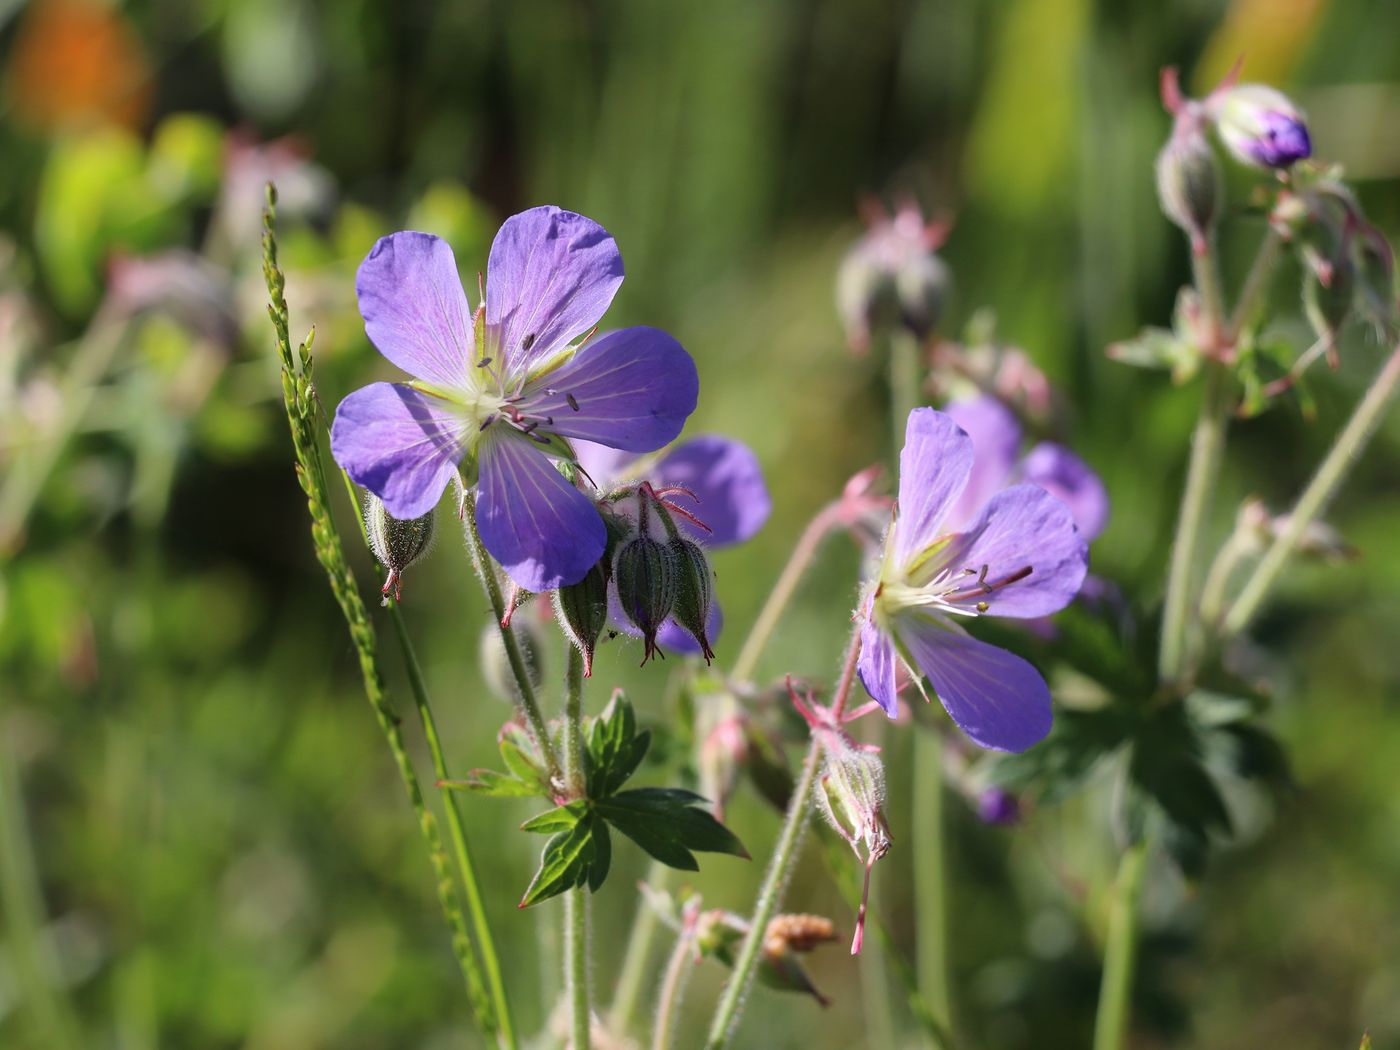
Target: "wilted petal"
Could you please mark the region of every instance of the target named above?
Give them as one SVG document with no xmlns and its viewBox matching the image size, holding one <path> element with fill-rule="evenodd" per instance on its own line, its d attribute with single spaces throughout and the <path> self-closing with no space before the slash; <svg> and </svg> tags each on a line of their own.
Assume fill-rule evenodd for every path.
<svg viewBox="0 0 1400 1050">
<path fill-rule="evenodd" d="M 339 404 L 331 430 L 331 448 L 334 459 L 356 483 L 378 495 L 391 515 L 402 520 L 423 516 L 437 504 L 463 454 L 467 423 L 444 402 L 402 385 L 375 383 L 353 392 Z"/>
<path fill-rule="evenodd" d="M 488 262 L 486 296 L 486 324 L 495 336 L 492 349 L 504 359 L 506 373 L 514 378 L 523 375 L 530 365 L 585 333 L 602 318 L 623 279 L 622 259 L 613 238 L 599 225 L 586 217 L 551 206 L 533 208 L 507 219 L 494 239 Z"/>
<path fill-rule="evenodd" d="M 974 599 L 986 602 L 991 615 L 1027 618 L 1048 615 L 1066 606 L 1078 592 L 1087 568 L 1087 545 L 1075 528 L 1068 506 L 1036 485 L 1023 484 L 1001 491 L 989 501 L 976 521 L 969 525 L 947 552 L 948 565 L 980 574 L 986 566 L 985 584 L 992 589 Z M 997 584 L 1030 568 L 1029 574 L 1002 587 Z M 969 574 L 965 591 L 977 587 L 980 581 Z"/>
<path fill-rule="evenodd" d="M 880 705 L 892 719 L 898 714 L 898 658 L 893 642 L 868 619 L 861 627 L 861 649 L 858 659 L 857 672 L 866 690 Z"/>
<path fill-rule="evenodd" d="M 927 408 L 919 408 L 910 413 L 907 424 L 905 444 L 901 452 L 897 520 L 895 531 L 895 553 L 897 562 L 903 565 L 942 535 L 949 511 L 968 482 L 973 462 L 973 443 L 947 414 Z"/>
<path fill-rule="evenodd" d="M 639 452 L 656 450 L 676 437 L 698 401 L 698 374 L 690 355 L 667 333 L 650 327 L 636 327 L 614 332 L 584 346 L 562 366 L 543 375 L 526 388 L 519 408 L 531 417 L 552 419 L 544 428 L 568 437 L 585 439 L 621 449 Z"/>
<path fill-rule="evenodd" d="M 1052 717 L 1050 692 L 1039 672 L 1030 663 L 1007 651 L 972 638 L 957 627 L 915 615 L 900 619 L 900 637 L 920 670 L 927 677 L 951 718 L 974 742 L 986 748 L 1016 752 L 1023 751 L 1042 740 L 1050 730 Z"/>
<path fill-rule="evenodd" d="M 1102 532 L 1109 515 L 1109 499 L 1103 482 L 1088 464 L 1064 446 L 1051 442 L 1044 442 L 1032 449 L 1023 462 L 1021 472 L 1023 480 L 1038 485 L 1068 505 L 1075 523 L 1086 542 L 1092 541 Z"/>
<path fill-rule="evenodd" d="M 414 377 L 448 389 L 463 387 L 475 351 L 472 315 L 463 290 L 451 248 L 440 237 L 407 230 L 379 239 L 357 271 L 356 288 L 360 309 L 370 341 L 389 360 Z"/>
<path fill-rule="evenodd" d="M 999 399 L 985 396 L 966 401 L 952 402 L 943 410 L 972 440 L 974 459 L 968 483 L 948 513 L 947 522 L 957 528 L 971 520 L 991 496 L 1005 486 L 1010 477 L 1017 458 L 1022 437 L 1022 428 L 1017 418 Z"/>
<path fill-rule="evenodd" d="M 695 506 L 681 493 L 672 497 L 678 504 L 691 511 L 711 529 L 708 533 L 680 517 L 675 520 L 682 529 L 713 548 L 742 542 L 754 536 L 767 520 L 771 511 L 771 500 L 757 458 L 749 448 L 740 442 L 717 435 L 702 435 L 686 441 L 667 452 L 647 473 L 654 486 L 682 486 L 697 496 Z"/>
<path fill-rule="evenodd" d="M 476 519 L 484 545 L 518 585 L 536 593 L 579 582 L 603 554 L 607 531 L 593 503 L 560 474 L 551 460 L 528 439 L 498 428 L 490 429 L 479 446 L 480 477 Z"/>
</svg>

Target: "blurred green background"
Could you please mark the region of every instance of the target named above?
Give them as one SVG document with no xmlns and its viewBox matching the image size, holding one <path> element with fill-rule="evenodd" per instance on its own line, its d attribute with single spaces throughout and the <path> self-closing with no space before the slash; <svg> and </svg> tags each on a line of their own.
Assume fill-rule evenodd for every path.
<svg viewBox="0 0 1400 1050">
<path fill-rule="evenodd" d="M 1000 337 L 1024 348 L 1064 392 L 1067 437 L 1107 480 L 1115 515 L 1092 560 L 1141 607 L 1157 601 L 1197 391 L 1106 361 L 1104 346 L 1166 318 L 1188 270 L 1184 240 L 1157 213 L 1151 163 L 1169 128 L 1155 96 L 1158 68 L 1179 63 L 1200 95 L 1244 54 L 1246 77 L 1282 86 L 1308 111 L 1319 154 L 1345 163 L 1375 224 L 1400 231 L 1400 8 L 1386 0 L 1195 0 L 1185 3 L 995 0 L 463 3 L 281 0 L 0 0 L 0 891 L 0 1047 L 351 1048 L 478 1045 L 412 820 L 363 696 L 343 624 L 313 558 L 281 408 L 257 256 L 261 184 L 279 180 L 294 332 L 316 323 L 319 387 L 327 406 L 387 368 L 365 340 L 353 302 L 353 269 L 377 235 L 408 226 L 448 236 L 466 272 L 481 268 L 497 222 L 522 207 L 552 202 L 598 219 L 618 240 L 629 272 L 608 324 L 653 323 L 674 333 L 698 361 L 703 394 L 689 431 L 723 430 L 753 445 L 768 473 L 775 513 L 755 542 L 716 556 L 729 659 L 804 522 L 858 469 L 889 454 L 882 360 L 848 355 L 830 294 L 837 262 L 859 232 L 859 195 L 912 196 L 958 220 L 944 253 L 957 278 L 946 332 L 991 307 Z M 1390 420 L 1331 516 L 1364 557 L 1348 567 L 1297 567 L 1255 637 L 1282 686 L 1272 719 L 1293 754 L 1298 791 L 1276 808 L 1238 799 L 1241 836 L 1195 885 L 1154 863 L 1138 1001 L 1136 1046 L 1350 1048 L 1369 1026 L 1378 1046 L 1400 1046 L 1400 657 L 1400 421 Z M 1097 793 L 1005 829 L 986 829 L 953 798 L 954 974 L 971 1045 L 994 1048 L 1087 1046 L 1113 849 Z M 489 765 L 507 706 L 485 690 L 476 655 L 487 611 L 460 543 L 446 523 L 435 553 L 407 582 L 405 607 L 456 768 Z M 557 985 L 557 902 L 516 913 L 540 841 L 514 831 L 529 804 L 468 798 L 466 807 L 521 1027 L 537 1029 Z M 1340 372 L 1319 379 L 1315 420 L 1286 405 L 1238 427 L 1216 506 L 1217 542 L 1246 494 L 1285 507 L 1374 370 L 1382 349 L 1353 330 Z M 811 956 L 812 976 L 834 1005 L 758 988 L 740 1034 L 744 1047 L 867 1046 L 857 966 L 838 943 Z M 857 554 L 833 540 L 762 662 L 762 675 L 831 675 L 856 595 Z M 901 941 L 922 880 L 908 861 L 907 737 L 890 733 L 892 854 L 877 869 L 880 913 Z M 645 864 L 629 846 L 595 904 L 597 990 L 607 1000 Z M 645 719 L 665 719 L 665 666 L 635 670 L 635 647 L 601 652 L 591 706 L 625 683 Z M 694 884 L 710 906 L 748 912 L 762 865 L 707 854 Z M 789 910 L 825 913 L 849 932 L 850 908 L 811 849 L 788 895 Z M 758 858 L 767 854 L 778 816 L 743 789 L 727 818 Z M 725 972 L 706 962 L 688 993 L 679 1046 L 696 1046 Z M 1240 209 L 1223 247 L 1234 280 L 1263 225 Z M 1291 315 L 1298 275 L 1290 267 L 1278 282 L 1278 303 Z M 368 555 L 354 550 L 362 587 L 376 584 Z M 400 700 L 407 696 L 392 647 L 384 647 Z"/>
</svg>

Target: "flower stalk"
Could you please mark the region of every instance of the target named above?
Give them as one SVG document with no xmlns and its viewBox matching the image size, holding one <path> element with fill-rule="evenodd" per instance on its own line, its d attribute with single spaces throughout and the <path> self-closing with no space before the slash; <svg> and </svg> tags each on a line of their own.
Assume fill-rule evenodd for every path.
<svg viewBox="0 0 1400 1050">
<path fill-rule="evenodd" d="M 1105 948 L 1103 978 L 1096 1017 L 1093 1050 L 1122 1050 L 1127 1030 L 1139 927 L 1138 917 L 1146 863 L 1147 843 L 1140 841 L 1129 847 L 1122 857 L 1113 890 Z"/>
<path fill-rule="evenodd" d="M 581 886 L 565 894 L 564 907 L 565 982 L 571 1037 L 570 1050 L 588 1050 L 591 1039 L 591 1001 L 589 983 L 589 889 Z M 584 774 L 582 722 L 583 654 L 575 647 L 569 646 L 566 674 L 565 707 L 563 746 L 564 754 L 564 780 L 568 794 L 576 798 L 584 796 Z"/>
</svg>

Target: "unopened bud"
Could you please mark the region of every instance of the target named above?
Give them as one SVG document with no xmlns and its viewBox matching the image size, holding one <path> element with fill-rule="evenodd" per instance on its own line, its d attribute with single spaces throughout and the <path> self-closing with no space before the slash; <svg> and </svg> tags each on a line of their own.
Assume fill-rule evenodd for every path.
<svg viewBox="0 0 1400 1050">
<path fill-rule="evenodd" d="M 371 551 L 388 574 L 381 591 L 387 606 L 391 590 L 395 601 L 401 600 L 402 573 L 412 564 L 429 551 L 433 541 L 435 516 L 433 510 L 418 518 L 405 520 L 390 516 L 380 498 L 372 493 L 365 492 L 364 515 L 368 541 Z"/>
<path fill-rule="evenodd" d="M 1018 823 L 1021 817 L 1020 803 L 1016 796 L 1000 788 L 993 787 L 985 790 L 977 797 L 977 812 L 979 820 L 988 825 L 1010 825 Z"/>
<path fill-rule="evenodd" d="M 851 846 L 856 856 L 865 866 L 864 886 L 850 953 L 858 955 L 862 947 L 871 871 L 873 864 L 887 853 L 891 844 L 888 826 L 882 812 L 886 792 L 884 766 L 877 753 L 854 746 L 827 746 L 826 763 L 818 796 L 819 806 L 833 827 Z"/>
<path fill-rule="evenodd" d="M 904 204 L 891 216 L 879 211 L 869 217 L 870 230 L 849 250 L 838 269 L 836 291 L 837 306 L 845 326 L 850 347 L 860 353 L 867 349 L 873 332 L 901 326 L 921 340 L 935 331 L 942 316 L 951 283 L 949 267 L 935 254 L 948 234 L 949 224 L 945 219 L 926 220 L 914 204 Z"/>
<path fill-rule="evenodd" d="M 1156 171 L 1159 200 L 1165 215 L 1188 234 L 1197 250 L 1204 245 L 1218 217 L 1223 193 L 1217 159 L 1201 128 L 1199 117 L 1192 111 L 1185 111 L 1178 116 L 1172 135 L 1157 157 Z"/>
<path fill-rule="evenodd" d="M 667 545 L 675 563 L 676 585 L 673 616 L 677 623 L 694 637 L 708 665 L 714 657 L 707 633 L 709 620 L 713 606 L 713 574 L 703 549 L 693 540 L 678 534 L 670 538 Z"/>
<path fill-rule="evenodd" d="M 895 273 L 895 288 L 902 321 L 911 332 L 922 339 L 933 333 L 941 320 L 951 283 L 951 275 L 948 266 L 937 255 L 930 253 L 914 256 L 904 262 Z"/>
<path fill-rule="evenodd" d="M 598 563 L 576 584 L 554 590 L 554 605 L 558 622 L 571 643 L 579 649 L 583 656 L 583 676 L 590 677 L 596 644 L 608 623 L 608 582 L 605 570 L 607 563 L 605 559 Z"/>
<path fill-rule="evenodd" d="M 1242 163 L 1274 169 L 1289 167 L 1299 160 L 1309 157 L 1312 151 L 1309 133 L 1303 116 L 1285 95 L 1265 85 L 1243 84 L 1221 90 L 1210 98 L 1209 109 L 1222 141 L 1231 154 Z"/>
<path fill-rule="evenodd" d="M 482 631 L 479 648 L 481 672 L 491 693 L 515 705 L 523 702 L 517 679 L 508 657 L 499 626 L 493 623 L 487 625 Z M 514 619 L 508 630 L 512 631 L 531 688 L 536 691 L 541 688 L 543 681 L 542 651 L 543 641 L 539 627 L 532 616 L 522 616 Z"/>
<path fill-rule="evenodd" d="M 613 576 L 617 595 L 624 614 L 642 633 L 644 642 L 643 664 L 660 650 L 656 646 L 656 634 L 674 608 L 677 595 L 677 573 L 675 555 L 667 544 L 640 533 L 619 546 L 613 565 Z"/>
</svg>

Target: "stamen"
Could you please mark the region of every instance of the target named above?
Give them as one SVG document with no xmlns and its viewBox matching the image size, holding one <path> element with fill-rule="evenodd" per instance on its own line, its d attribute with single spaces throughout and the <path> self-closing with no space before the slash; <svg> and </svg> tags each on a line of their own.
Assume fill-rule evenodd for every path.
<svg viewBox="0 0 1400 1050">
<path fill-rule="evenodd" d="M 522 351 L 529 351 L 535 343 L 536 337 L 536 333 L 528 333 L 522 341 L 521 347 Z"/>
<path fill-rule="evenodd" d="M 565 396 L 568 404 L 573 411 L 578 412 L 580 408 L 578 401 L 572 393 L 567 393 Z"/>
<path fill-rule="evenodd" d="M 484 357 L 477 363 L 477 367 L 482 368 L 486 368 L 492 363 L 493 359 L 490 357 Z"/>
<path fill-rule="evenodd" d="M 988 581 L 986 577 L 989 567 L 984 565 L 977 574 L 978 578 L 974 586 L 964 589 L 947 592 L 942 597 L 945 602 L 958 602 L 992 593 L 1026 578 L 1033 573 L 1033 566 L 1025 566 L 998 580 Z M 985 611 L 979 607 L 987 603 L 978 603 L 978 611 Z M 972 571 L 968 570 L 964 575 Z"/>
</svg>

